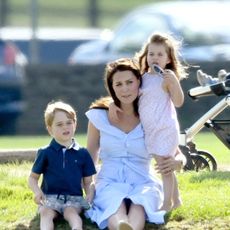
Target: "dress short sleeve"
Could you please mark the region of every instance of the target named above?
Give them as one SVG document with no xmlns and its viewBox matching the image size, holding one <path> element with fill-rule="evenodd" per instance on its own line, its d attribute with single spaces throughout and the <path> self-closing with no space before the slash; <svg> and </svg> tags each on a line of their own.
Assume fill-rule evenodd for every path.
<svg viewBox="0 0 230 230">
<path fill-rule="evenodd" d="M 109 128 L 110 130 L 110 124 L 108 119 L 107 110 L 103 109 L 91 109 L 85 113 L 90 122 L 99 130 L 104 130 Z"/>
</svg>

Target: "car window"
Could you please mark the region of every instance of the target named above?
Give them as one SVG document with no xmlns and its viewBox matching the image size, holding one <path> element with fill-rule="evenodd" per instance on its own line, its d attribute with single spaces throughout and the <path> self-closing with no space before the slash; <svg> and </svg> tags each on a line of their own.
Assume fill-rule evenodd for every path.
<svg viewBox="0 0 230 230">
<path fill-rule="evenodd" d="M 160 15 L 141 14 L 130 17 L 130 20 L 127 20 L 127 22 L 123 24 L 123 26 L 119 28 L 119 30 L 115 32 L 115 36 L 110 45 L 110 51 L 113 52 L 133 53 L 139 50 L 141 47 L 143 43 L 149 36 L 152 32 L 157 31 L 162 31 L 167 32 L 168 30 L 168 26 L 165 21 L 165 20 L 162 19 Z"/>
</svg>

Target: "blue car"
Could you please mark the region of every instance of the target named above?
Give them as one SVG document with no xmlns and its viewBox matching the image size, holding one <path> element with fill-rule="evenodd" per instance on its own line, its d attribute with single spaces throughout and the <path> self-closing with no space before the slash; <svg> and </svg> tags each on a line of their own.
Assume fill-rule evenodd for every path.
<svg viewBox="0 0 230 230">
<path fill-rule="evenodd" d="M 11 41 L 0 40 L 0 135 L 4 135 L 15 134 L 16 128 L 17 119 L 23 111 L 25 106 L 23 95 L 23 88 L 25 81 L 25 68 L 27 63 L 27 59 L 23 53 L 16 47 L 14 43 L 10 42 Z"/>
<path fill-rule="evenodd" d="M 230 60 L 230 16 L 229 12 L 230 6 L 230 1 L 164 1 L 140 7 L 127 14 L 118 25 L 111 36 L 97 41 L 93 41 L 76 47 L 70 55 L 68 60 L 69 64 L 101 64 L 122 57 L 129 57 L 134 55 L 136 51 L 139 51 L 142 45 L 153 32 L 157 31 L 170 33 L 182 41 L 181 57 L 186 61 L 193 64 L 198 64 L 202 61 L 211 61 L 209 62 L 224 60 L 222 61 Z"/>
</svg>

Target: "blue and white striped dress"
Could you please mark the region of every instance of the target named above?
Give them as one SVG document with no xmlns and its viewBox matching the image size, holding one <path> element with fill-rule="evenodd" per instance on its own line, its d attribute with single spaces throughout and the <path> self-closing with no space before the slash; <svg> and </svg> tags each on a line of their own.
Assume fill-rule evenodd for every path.
<svg viewBox="0 0 230 230">
<path fill-rule="evenodd" d="M 163 194 L 161 182 L 153 173 L 151 170 L 151 160 L 145 146 L 144 133 L 140 123 L 131 131 L 127 133 L 114 126 L 111 125 L 108 119 L 108 115 L 106 110 L 98 109 L 92 109 L 87 112 L 86 115 L 91 123 L 100 131 L 100 151 L 99 155 L 102 165 L 97 175 L 96 184 L 96 192 L 92 208 L 86 212 L 86 216 L 96 223 L 100 229 L 106 228 L 108 224 L 108 218 L 116 212 L 124 199 L 127 198 L 131 200 L 134 204 L 138 204 L 144 207 L 146 214 L 146 220 L 158 224 L 164 223 L 164 219 L 165 211 L 158 211 L 163 199 Z"/>
</svg>

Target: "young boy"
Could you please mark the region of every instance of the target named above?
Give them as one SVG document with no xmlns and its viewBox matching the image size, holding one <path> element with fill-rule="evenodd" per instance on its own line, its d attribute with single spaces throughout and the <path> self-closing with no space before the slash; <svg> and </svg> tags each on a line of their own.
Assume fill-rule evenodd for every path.
<svg viewBox="0 0 230 230">
<path fill-rule="evenodd" d="M 94 165 L 89 153 L 85 148 L 81 148 L 73 138 L 75 133 L 77 122 L 76 113 L 70 105 L 60 101 L 48 103 L 44 114 L 45 124 L 49 134 L 53 138 L 50 144 L 46 147 L 39 149 L 28 181 L 29 186 L 34 194 L 34 202 L 39 205 L 40 223 L 40 229 L 54 229 L 53 219 L 60 214 L 67 220 L 72 229 L 77 230 L 83 230 L 82 221 L 79 215 L 82 209 L 88 209 L 94 195 L 94 185 L 92 181 L 92 175 L 96 173 Z M 43 174 L 43 179 L 40 188 L 38 182 L 41 174 Z M 81 184 L 83 186 L 85 194 L 85 200 L 83 197 L 83 193 Z"/>
</svg>

